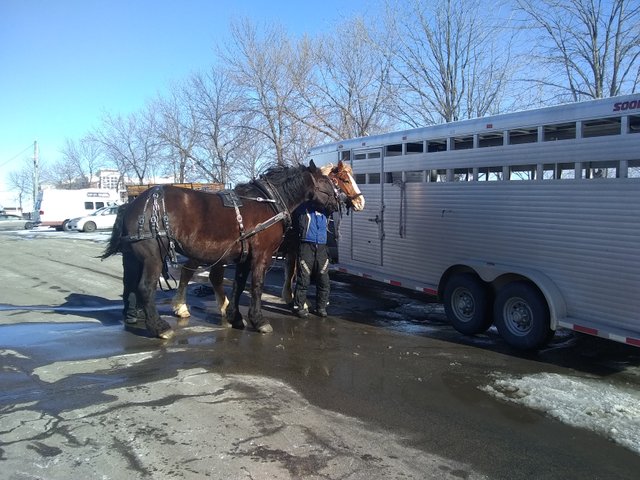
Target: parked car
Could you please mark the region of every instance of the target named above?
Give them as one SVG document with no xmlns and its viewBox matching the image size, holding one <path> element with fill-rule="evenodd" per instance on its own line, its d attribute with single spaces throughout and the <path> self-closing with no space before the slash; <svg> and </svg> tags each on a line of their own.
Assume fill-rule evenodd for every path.
<svg viewBox="0 0 640 480">
<path fill-rule="evenodd" d="M 4 214 L 0 214 L 0 230 L 28 230 L 34 228 L 34 222 L 26 219 L 18 215 L 8 214 L 2 213 Z"/>
<path fill-rule="evenodd" d="M 92 232 L 99 229 L 112 229 L 114 225 L 117 216 L 118 206 L 116 205 L 104 207 L 86 216 L 74 218 L 68 221 L 67 226 L 68 230 L 74 230 L 86 232 Z"/>
</svg>

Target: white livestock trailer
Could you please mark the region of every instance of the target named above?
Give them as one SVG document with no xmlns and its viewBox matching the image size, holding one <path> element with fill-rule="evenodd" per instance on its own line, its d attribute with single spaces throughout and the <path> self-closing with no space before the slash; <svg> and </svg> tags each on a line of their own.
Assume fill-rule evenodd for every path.
<svg viewBox="0 0 640 480">
<path fill-rule="evenodd" d="M 469 335 L 484 332 L 494 323 L 505 341 L 518 348 L 532 349 L 542 347 L 560 326 L 640 347 L 640 95 L 596 100 L 457 122 L 337 142 L 312 148 L 308 156 L 319 164 L 341 160 L 350 161 L 367 202 L 364 212 L 345 218 L 340 228 L 338 270 L 435 295 L 443 301 L 448 318 L 456 329 Z"/>
</svg>

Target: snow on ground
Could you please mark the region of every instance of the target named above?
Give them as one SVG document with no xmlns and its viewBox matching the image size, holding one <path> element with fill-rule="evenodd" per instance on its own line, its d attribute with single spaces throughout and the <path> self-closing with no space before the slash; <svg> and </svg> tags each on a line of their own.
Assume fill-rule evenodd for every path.
<svg viewBox="0 0 640 480">
<path fill-rule="evenodd" d="M 40 226 L 29 230 L 22 230 L 11 232 L 26 237 L 42 237 L 69 238 L 78 240 L 99 241 L 107 242 L 111 235 L 111 230 L 104 230 L 88 233 L 84 232 L 72 231 L 67 232 L 63 231 L 57 231 L 53 228 Z"/>
<path fill-rule="evenodd" d="M 506 375 L 495 373 L 493 383 L 480 389 L 500 399 L 529 407 L 540 411 L 569 425 L 590 430 L 606 437 L 612 441 L 626 447 L 635 452 L 640 453 L 640 393 L 633 390 L 625 390 L 618 386 L 607 384 L 602 380 L 568 376 L 550 373 L 541 373 L 520 377 Z"/>
</svg>

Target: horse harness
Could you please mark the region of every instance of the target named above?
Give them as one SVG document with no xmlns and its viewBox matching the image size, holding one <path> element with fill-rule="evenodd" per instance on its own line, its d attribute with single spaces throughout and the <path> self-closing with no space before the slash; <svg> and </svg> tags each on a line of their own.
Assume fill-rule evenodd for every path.
<svg viewBox="0 0 640 480">
<path fill-rule="evenodd" d="M 227 207 L 230 202 L 235 210 L 240 232 L 240 237 L 235 241 L 239 241 L 241 245 L 241 253 L 240 262 L 244 262 L 248 255 L 246 239 L 268 228 L 281 221 L 284 221 L 284 231 L 289 230 L 291 223 L 291 217 L 287 207 L 276 189 L 274 189 L 266 179 L 256 179 L 251 182 L 265 197 L 259 196 L 255 197 L 242 197 L 253 201 L 270 203 L 274 210 L 275 215 L 263 222 L 257 224 L 254 228 L 247 232 L 244 231 L 243 219 L 239 209 L 242 203 L 234 190 L 219 192 L 217 193 L 223 197 L 223 204 Z"/>
<path fill-rule="evenodd" d="M 136 235 L 123 236 L 122 239 L 129 242 L 135 242 L 147 239 L 154 239 L 160 237 L 167 237 L 169 244 L 167 254 L 173 264 L 177 264 L 177 259 L 175 242 L 171 230 L 169 217 L 166 212 L 164 197 L 161 193 L 162 186 L 153 186 L 151 195 L 147 196 L 144 207 L 137 221 L 138 230 Z M 149 232 L 145 232 L 146 214 L 149 204 L 152 199 L 151 212 L 149 219 Z M 162 208 L 162 216 L 160 216 L 160 201 Z"/>
<path fill-rule="evenodd" d="M 282 221 L 284 222 L 284 232 L 291 228 L 291 215 L 287 206 L 278 192 L 265 177 L 250 182 L 265 196 L 249 197 L 241 197 L 258 202 L 266 202 L 271 204 L 275 214 L 263 222 L 259 223 L 251 230 L 245 232 L 243 220 L 240 210 L 243 202 L 234 190 L 224 190 L 217 193 L 221 198 L 225 207 L 234 207 L 239 228 L 240 234 L 236 241 L 241 243 L 241 253 L 240 262 L 245 261 L 248 255 L 246 240 L 252 236 Z M 176 241 L 172 234 L 169 217 L 166 211 L 162 186 L 153 186 L 151 194 L 147 196 L 144 207 L 137 220 L 138 230 L 136 235 L 122 236 L 123 240 L 133 242 L 161 237 L 167 237 L 169 243 L 167 254 L 173 264 L 177 264 Z M 151 214 L 149 218 L 149 231 L 145 233 L 146 214 L 151 199 Z M 338 198 L 338 194 L 335 182 L 331 181 L 334 191 L 334 195 Z M 312 178 L 316 190 L 318 190 L 316 180 Z M 159 215 L 162 209 L 162 216 Z"/>
<path fill-rule="evenodd" d="M 234 190 L 224 190 L 216 193 L 221 197 L 224 206 L 234 208 L 240 232 L 239 236 L 235 241 L 241 243 L 242 250 L 240 262 L 245 261 L 249 253 L 246 242 L 248 238 L 268 228 L 279 222 L 284 221 L 286 231 L 291 226 L 291 217 L 287 207 L 278 193 L 269 183 L 266 179 L 257 179 L 252 182 L 264 196 L 250 197 L 241 197 L 259 202 L 269 202 L 273 207 L 276 214 L 263 222 L 259 223 L 251 230 L 245 231 L 243 220 L 239 207 L 243 207 L 242 201 Z M 161 237 L 167 237 L 169 244 L 167 253 L 172 263 L 177 264 L 176 241 L 173 237 L 169 217 L 166 212 L 164 197 L 161 186 L 154 186 L 152 192 L 146 199 L 142 212 L 138 217 L 137 225 L 138 229 L 137 234 L 123 236 L 123 241 L 134 242 Z M 145 231 L 146 218 L 150 207 L 149 230 Z"/>
</svg>

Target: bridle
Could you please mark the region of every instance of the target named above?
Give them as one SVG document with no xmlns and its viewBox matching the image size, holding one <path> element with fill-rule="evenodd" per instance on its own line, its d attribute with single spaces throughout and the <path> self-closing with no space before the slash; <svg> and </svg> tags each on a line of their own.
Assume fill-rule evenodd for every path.
<svg viewBox="0 0 640 480">
<path fill-rule="evenodd" d="M 347 207 L 350 208 L 353 206 L 353 201 L 364 195 L 361 193 L 347 194 L 344 189 L 340 187 L 340 183 L 345 184 L 350 183 L 342 178 L 343 173 L 339 172 L 334 173 L 332 170 L 328 175 L 334 185 L 334 190 L 338 190 L 337 196 L 338 200 L 343 203 L 347 204 Z"/>
<path fill-rule="evenodd" d="M 333 195 L 327 193 L 325 189 L 321 188 L 314 174 L 311 174 L 311 178 L 313 183 L 314 189 L 314 196 L 319 199 L 319 194 L 323 194 L 326 198 L 326 200 L 323 204 L 324 209 L 328 211 L 331 204 L 332 199 L 337 205 L 339 209 L 339 207 L 341 200 L 340 196 L 342 192 L 338 187 L 332 178 L 326 178 L 326 175 L 322 175 L 323 181 L 328 182 L 331 187 Z"/>
</svg>

